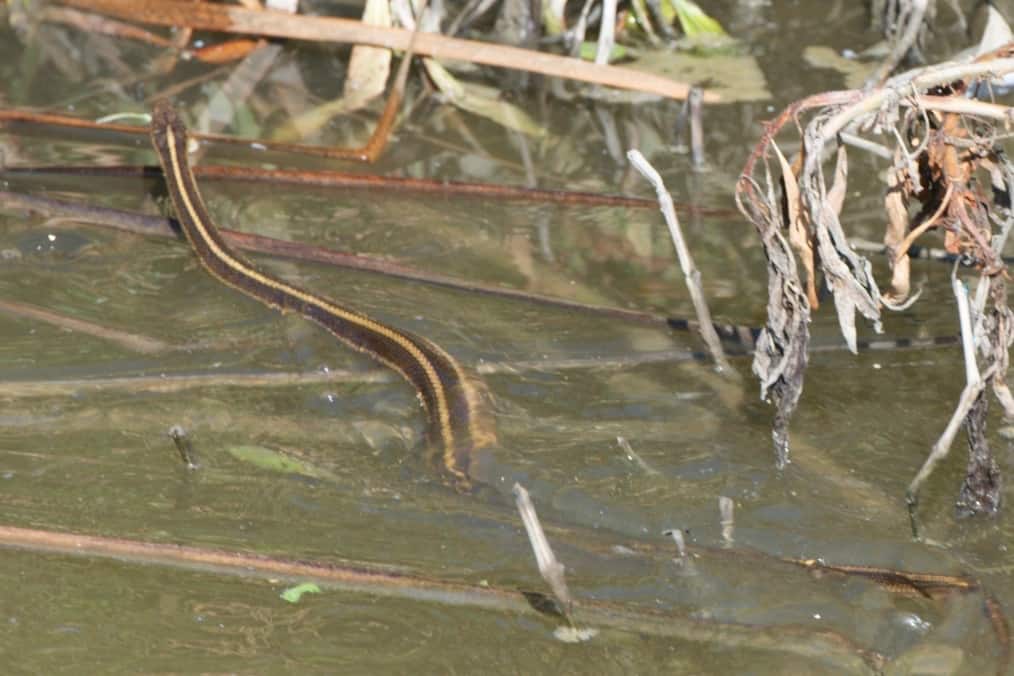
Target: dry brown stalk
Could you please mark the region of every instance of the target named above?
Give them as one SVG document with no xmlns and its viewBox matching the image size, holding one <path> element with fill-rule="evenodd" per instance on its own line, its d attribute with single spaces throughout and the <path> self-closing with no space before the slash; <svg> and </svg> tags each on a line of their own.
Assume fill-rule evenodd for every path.
<svg viewBox="0 0 1014 676">
<path fill-rule="evenodd" d="M 240 34 L 324 42 L 368 45 L 399 50 L 408 50 L 411 31 L 370 25 L 356 20 L 256 11 L 239 7 L 208 3 L 197 4 L 176 0 L 62 0 L 62 4 L 72 6 L 137 22 Z M 667 78 L 616 66 L 599 65 L 568 57 L 489 43 L 445 37 L 437 34 L 421 33 L 414 45 L 418 55 L 520 70 L 556 77 L 654 94 L 675 99 L 686 99 L 690 86 Z M 721 99 L 714 93 L 704 93 L 703 100 L 707 103 L 716 103 Z"/>
</svg>

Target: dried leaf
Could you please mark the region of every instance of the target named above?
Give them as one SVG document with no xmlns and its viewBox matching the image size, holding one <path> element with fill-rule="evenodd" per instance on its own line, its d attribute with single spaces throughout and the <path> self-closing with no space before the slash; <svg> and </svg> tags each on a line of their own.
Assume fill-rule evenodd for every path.
<svg viewBox="0 0 1014 676">
<path fill-rule="evenodd" d="M 850 288 L 841 277 L 835 277 L 830 285 L 835 299 L 835 306 L 842 335 L 849 349 L 853 354 L 857 354 L 857 331 L 855 321 L 855 316 L 857 305 L 854 301 Z"/>
<path fill-rule="evenodd" d="M 825 202 L 820 212 L 821 218 L 815 229 L 821 266 L 834 297 L 842 335 L 850 351 L 857 354 L 857 339 L 854 315 L 857 310 L 874 322 L 874 328 L 877 333 L 881 332 L 879 302 L 880 294 L 872 275 L 872 269 L 868 260 L 852 251 L 845 239 L 836 215 Z"/>
<path fill-rule="evenodd" d="M 797 269 L 789 245 L 779 233 L 776 223 L 765 223 L 763 231 L 763 242 L 768 262 L 768 289 L 767 324 L 758 339 L 752 369 L 761 382 L 761 398 L 772 402 L 777 407 L 772 432 L 777 466 L 782 467 L 789 462 L 789 446 L 788 425 L 802 391 L 808 349 L 810 308 L 800 287 Z"/>
<path fill-rule="evenodd" d="M 352 49 L 344 90 L 344 97 L 364 104 L 384 93 L 386 80 L 389 76 L 392 56 L 390 49 L 362 46 L 357 46 Z M 367 0 L 362 18 L 364 24 L 391 27 L 392 21 L 388 0 Z"/>
<path fill-rule="evenodd" d="M 995 50 L 1010 42 L 1014 41 L 1014 34 L 1004 17 L 993 5 L 989 4 L 986 9 L 988 13 L 986 24 L 978 46 L 975 51 L 975 56 L 980 56 Z"/>
<path fill-rule="evenodd" d="M 784 193 L 789 241 L 795 250 L 800 259 L 806 274 L 805 283 L 806 292 L 811 308 L 815 310 L 820 306 L 816 292 L 815 263 L 811 234 L 801 205 L 798 184 L 791 166 L 775 142 L 771 144 L 779 163 L 782 173 L 782 184 Z"/>
<path fill-rule="evenodd" d="M 195 125 L 201 131 L 216 132 L 230 124 L 237 133 L 253 136 L 260 136 L 260 127 L 251 114 L 248 103 L 251 94 L 268 73 L 281 51 L 281 45 L 259 41 L 258 47 L 246 55 L 240 63 L 233 67 L 228 78 L 217 90 L 213 90 L 205 109 L 199 113 Z"/>
<path fill-rule="evenodd" d="M 854 316 L 856 310 L 875 323 L 874 329 L 878 334 L 882 331 L 880 320 L 880 293 L 872 273 L 872 267 L 868 260 L 855 252 L 847 240 L 836 212 L 828 197 L 820 164 L 816 159 L 822 155 L 823 143 L 812 130 L 808 130 L 804 140 L 807 158 L 799 183 L 803 202 L 807 208 L 815 236 L 821 268 L 834 296 L 842 334 L 851 352 L 857 353 L 857 341 Z"/>
<path fill-rule="evenodd" d="M 847 152 L 844 145 L 839 145 L 837 152 L 836 163 L 832 185 L 827 194 L 827 199 L 828 203 L 834 211 L 836 215 L 840 216 L 847 190 L 848 165 L 847 158 Z"/>
<path fill-rule="evenodd" d="M 891 289 L 884 294 L 884 303 L 890 306 L 904 303 L 911 290 L 910 275 L 910 259 L 907 253 L 897 258 L 895 252 L 897 247 L 904 241 L 909 226 L 909 222 L 903 176 L 897 171 L 891 171 L 888 176 L 888 188 L 884 202 L 888 221 L 884 238 L 884 242 L 888 249 L 890 263 L 892 268 Z"/>
</svg>

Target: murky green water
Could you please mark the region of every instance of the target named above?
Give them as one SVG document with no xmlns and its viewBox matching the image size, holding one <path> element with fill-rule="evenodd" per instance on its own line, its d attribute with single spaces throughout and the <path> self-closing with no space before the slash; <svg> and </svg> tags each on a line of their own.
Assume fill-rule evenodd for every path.
<svg viewBox="0 0 1014 676">
<path fill-rule="evenodd" d="M 283 317 L 211 280 L 180 242 L 122 234 L 4 208 L 0 223 L 0 296 L 179 347 L 154 355 L 29 319 L 0 315 L 0 524 L 311 559 L 387 564 L 430 578 L 545 590 L 504 486 L 522 479 L 556 532 L 572 595 L 708 622 L 741 622 L 774 642 L 717 627 L 708 638 L 676 638 L 612 626 L 578 647 L 554 639 L 554 620 L 531 615 L 332 590 L 291 605 L 278 597 L 286 582 L 9 549 L 0 555 L 0 647 L 11 670 L 28 673 L 146 671 L 273 673 L 819 673 L 861 670 L 860 649 L 886 654 L 899 674 L 927 663 L 964 674 L 996 669 L 997 645 L 979 593 L 942 600 L 894 596 L 871 581 L 828 575 L 817 577 L 772 559 L 779 556 L 972 575 L 1006 608 L 1014 603 L 1011 505 L 996 519 L 956 520 L 952 505 L 964 468 L 963 439 L 926 488 L 921 513 L 931 545 L 911 541 L 903 491 L 949 417 L 964 376 L 955 350 L 814 354 L 794 430 L 793 464 L 777 472 L 769 442 L 770 409 L 760 401 L 745 358 L 734 361 L 743 381 L 728 382 L 697 362 L 630 363 L 631 356 L 701 348 L 691 337 L 570 311 L 307 264 L 262 260 L 279 275 L 435 340 L 469 366 L 502 365 L 484 378 L 496 413 L 499 443 L 490 453 L 503 484 L 465 496 L 446 486 L 422 455 L 422 414 L 410 389 L 396 378 L 367 379 L 374 366 L 298 317 Z M 580 301 L 686 316 L 692 308 L 656 210 L 549 206 L 475 199 L 204 184 L 213 214 L 222 226 L 381 256 L 426 270 Z M 864 14 L 850 3 L 775 3 L 748 11 L 725 2 L 712 9 L 760 61 L 775 99 L 708 110 L 709 173 L 692 174 L 687 158 L 668 150 L 677 104 L 601 105 L 532 99 L 529 107 L 550 133 L 529 145 L 540 187 L 653 194 L 607 143 L 639 148 L 656 164 L 678 201 L 730 208 L 732 186 L 763 121 L 794 97 L 843 86 L 835 73 L 801 66 L 795 33 L 838 49 L 868 46 Z M 376 171 L 420 177 L 524 184 L 517 138 L 490 122 L 428 103 L 413 113 Z M 49 25 L 26 50 L 6 27 L 0 35 L 0 102 L 95 117 L 126 107 L 125 99 L 96 88 L 109 69 L 97 56 L 61 66 L 49 51 L 113 44 Z M 731 322 L 762 322 L 766 285 L 763 255 L 751 227 L 733 213 L 726 216 L 685 216 L 684 224 L 716 316 Z M 0 132 L 0 147 L 8 164 L 154 162 L 144 145 L 58 132 L 45 134 Z M 1 187 L 128 209 L 153 209 L 150 181 L 17 178 Z M 944 267 L 916 262 L 915 278 L 927 282 L 922 302 L 885 325 L 892 336 L 948 334 L 956 324 Z M 694 546 L 721 547 L 717 497 L 736 501 L 735 546 L 702 555 L 689 575 L 666 555 L 649 557 L 599 548 L 650 542 L 666 547 L 660 531 L 680 527 Z M 350 371 L 328 384 L 156 388 L 139 377 L 319 371 Z M 851 235 L 880 238 L 878 166 L 854 165 Z M 254 445 L 285 453 L 317 468 L 318 478 L 280 475 L 238 460 L 229 450 Z M 340 86 L 318 77 L 335 58 L 324 49 L 285 51 L 276 68 L 301 68 L 321 98 L 337 96 Z M 196 474 L 182 470 L 166 432 L 175 423 L 189 429 L 203 466 Z M 203 69 L 191 65 L 184 72 L 127 89 L 131 104 Z M 817 342 L 834 341 L 836 321 L 829 303 L 813 323 Z M 627 460 L 615 441 L 624 436 L 654 474 Z M 112 378 L 122 383 L 99 389 L 52 382 Z M 153 54 L 132 46 L 123 57 L 142 63 Z M 997 457 L 1009 465 L 1007 443 L 994 436 Z M 184 107 L 203 101 L 199 88 L 182 97 Z M 821 650 L 823 631 L 840 642 Z M 564 369 L 574 359 L 598 362 Z"/>
</svg>

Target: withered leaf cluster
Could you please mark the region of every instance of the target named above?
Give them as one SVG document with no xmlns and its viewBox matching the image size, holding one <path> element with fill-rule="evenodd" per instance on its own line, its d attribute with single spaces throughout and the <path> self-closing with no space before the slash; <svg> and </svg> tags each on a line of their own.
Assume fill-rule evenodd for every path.
<svg viewBox="0 0 1014 676">
<path fill-rule="evenodd" d="M 768 128 L 748 160 L 737 189 L 737 204 L 759 232 L 768 261 L 768 321 L 756 348 L 753 370 L 761 382 L 761 396 L 776 406 L 773 428 L 777 464 L 788 462 L 788 425 L 803 387 L 810 313 L 819 309 L 819 283 L 831 291 L 843 338 L 854 353 L 857 348 L 856 313 L 863 315 L 879 333 L 882 310 L 903 311 L 919 298 L 912 290 L 909 250 L 919 239 L 941 237 L 945 248 L 978 275 L 970 313 L 970 335 L 963 336 L 971 400 L 989 383 L 1008 416 L 1014 416 L 1014 401 L 1005 383 L 1013 317 L 1006 300 L 1007 270 L 1000 253 L 1012 222 L 1011 205 L 1014 171 L 1001 146 L 1014 110 L 967 95 L 971 91 L 988 93 L 991 76 L 1014 69 L 1011 46 L 969 63 L 924 68 L 895 77 L 879 89 L 821 93 L 791 104 Z M 881 292 L 869 261 L 851 247 L 841 217 L 846 205 L 849 152 L 872 152 L 888 160 L 884 193 L 885 247 L 892 276 Z M 984 400 L 960 409 L 965 422 L 972 455 L 959 502 L 968 512 L 995 511 L 999 503 L 999 473 L 984 434 L 986 407 Z M 791 162 L 774 139 L 793 120 L 802 138 Z"/>
</svg>

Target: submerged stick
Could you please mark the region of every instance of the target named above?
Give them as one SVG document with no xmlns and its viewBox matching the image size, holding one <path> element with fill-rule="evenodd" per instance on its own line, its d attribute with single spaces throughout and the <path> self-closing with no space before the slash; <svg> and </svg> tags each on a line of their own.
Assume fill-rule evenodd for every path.
<svg viewBox="0 0 1014 676">
<path fill-rule="evenodd" d="M 5 526 L 0 526 L 0 547 L 30 552 L 45 552 L 69 556 L 78 556 L 255 579 L 312 582 L 327 588 L 424 602 L 527 615 L 543 615 L 530 595 L 518 590 L 466 584 L 407 574 L 367 564 L 342 565 L 325 562 L 288 559 L 195 547 Z M 711 621 L 673 611 L 576 599 L 571 606 L 574 620 L 590 626 L 608 627 L 635 634 L 694 641 L 712 642 L 730 648 L 769 650 L 818 660 L 848 672 L 878 672 L 888 661 L 883 655 L 860 646 L 850 639 L 833 631 L 795 625 L 763 626 Z"/>
<path fill-rule="evenodd" d="M 645 475 L 654 476 L 659 476 L 660 472 L 648 464 L 640 455 L 635 452 L 627 439 L 622 436 L 617 436 L 616 439 L 618 445 L 628 460 L 636 465 Z"/>
<path fill-rule="evenodd" d="M 221 228 L 228 243 L 246 251 L 370 272 L 453 289 L 508 298 L 645 324 L 653 324 L 679 331 L 697 330 L 697 322 L 683 318 L 665 316 L 631 309 L 592 305 L 498 286 L 491 286 L 415 269 L 393 261 Z M 114 228 L 138 234 L 177 238 L 178 225 L 174 219 L 7 191 L 0 191 L 0 205 L 27 209 L 47 215 L 61 215 L 94 225 Z M 745 350 L 752 349 L 753 329 L 716 323 L 715 330 L 723 334 L 726 340 L 742 344 Z"/>
<path fill-rule="evenodd" d="M 84 392 L 122 391 L 127 392 L 176 392 L 194 388 L 215 387 L 283 387 L 335 383 L 372 384 L 394 382 L 384 370 L 329 369 L 313 371 L 275 371 L 160 374 L 156 376 L 109 376 L 105 377 L 39 380 L 6 380 L 3 384 L 3 395 L 10 398 L 54 396 L 76 396 Z M 680 350 L 672 350 L 576 359 L 546 359 L 525 361 L 483 362 L 473 369 L 481 375 L 535 371 L 581 370 L 590 369 L 617 369 L 656 363 L 672 363 L 707 360 L 707 355 L 699 352 Z"/>
<path fill-rule="evenodd" d="M 23 381 L 4 380 L 4 396 L 14 398 L 68 396 L 77 396 L 83 393 L 113 391 L 158 393 L 172 393 L 194 388 L 219 387 L 286 387 L 340 382 L 345 383 L 385 383 L 394 381 L 383 370 L 357 371 L 337 369 L 330 369 L 311 372 L 212 373 L 196 374 L 163 374 L 155 376 L 133 376 Z"/>
<path fill-rule="evenodd" d="M 0 313 L 50 324 L 63 329 L 99 338 L 116 344 L 128 350 L 142 354 L 157 354 L 180 348 L 155 338 L 111 328 L 88 321 L 71 317 L 43 308 L 23 303 L 0 299 Z"/>
<path fill-rule="evenodd" d="M 706 167 L 706 162 L 704 150 L 703 133 L 702 90 L 697 87 L 693 87 L 690 92 L 687 101 L 689 109 L 690 137 L 690 145 L 692 166 L 695 171 L 701 171 Z"/>
<path fill-rule="evenodd" d="M 576 191 L 532 188 L 516 185 L 450 181 L 321 170 L 268 169 L 256 167 L 212 165 L 203 164 L 193 167 L 194 175 L 201 179 L 303 186 L 308 187 L 430 194 L 511 201 L 542 202 L 553 204 L 589 206 L 610 206 L 636 208 L 651 208 L 658 203 L 654 200 L 632 196 Z M 14 166 L 0 167 L 0 174 L 13 175 L 48 175 L 59 174 L 75 176 L 127 178 L 162 178 L 161 168 L 153 165 L 117 165 L 103 166 L 56 165 L 52 166 Z M 736 213 L 732 209 L 703 207 L 687 204 L 679 204 L 678 209 L 703 215 L 731 216 Z M 5 113 L 0 109 L 0 120 Z"/>
<path fill-rule="evenodd" d="M 221 228 L 228 243 L 245 251 L 369 272 L 462 291 L 506 298 L 669 329 L 675 331 L 701 331 L 696 320 L 679 317 L 672 317 L 626 308 L 595 305 L 498 286 L 492 286 L 416 269 L 393 261 Z M 88 224 L 119 229 L 137 234 L 177 238 L 178 224 L 171 218 L 121 210 L 14 192 L 0 191 L 0 205 L 31 210 L 46 215 L 60 215 Z M 930 348 L 950 346 L 958 342 L 957 336 L 937 336 L 928 338 L 874 339 L 858 341 L 857 348 L 865 350 L 889 350 L 907 348 Z M 760 331 L 758 327 L 713 322 L 713 330 L 738 354 L 751 353 Z M 658 353 L 633 355 L 630 363 L 673 360 L 707 360 L 707 355 L 693 351 L 666 351 Z M 596 358 L 573 360 L 573 366 L 534 362 L 523 368 L 573 368 L 579 366 L 608 366 L 618 363 L 614 356 L 604 361 Z M 811 352 L 843 350 L 842 343 L 809 346 Z"/>
</svg>

